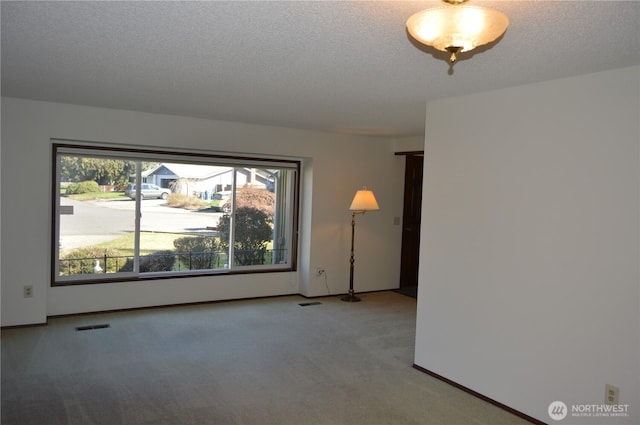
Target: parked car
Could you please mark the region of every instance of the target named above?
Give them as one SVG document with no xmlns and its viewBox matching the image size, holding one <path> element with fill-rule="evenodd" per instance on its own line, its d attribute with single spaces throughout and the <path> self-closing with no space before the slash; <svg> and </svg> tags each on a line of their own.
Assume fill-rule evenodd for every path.
<svg viewBox="0 0 640 425">
<path fill-rule="evenodd" d="M 211 204 L 212 207 L 215 211 L 229 213 L 231 209 L 231 192 L 217 192 L 212 194 L 211 199 L 212 199 Z"/>
<path fill-rule="evenodd" d="M 166 199 L 171 192 L 169 189 L 161 188 L 159 186 L 152 184 L 143 183 L 141 187 L 141 199 L 148 199 L 153 198 Z M 134 200 L 136 196 L 136 184 L 129 184 L 125 191 L 125 195 Z"/>
</svg>

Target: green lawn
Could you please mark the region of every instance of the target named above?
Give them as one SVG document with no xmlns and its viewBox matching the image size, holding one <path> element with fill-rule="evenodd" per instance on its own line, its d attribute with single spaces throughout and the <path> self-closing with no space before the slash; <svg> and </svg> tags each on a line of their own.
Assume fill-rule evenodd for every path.
<svg viewBox="0 0 640 425">
<path fill-rule="evenodd" d="M 201 210 L 211 208 L 211 202 L 202 200 L 194 197 L 193 196 L 189 197 L 179 194 L 172 193 L 167 200 L 167 205 L 176 208 L 182 208 L 190 210 Z M 101 199 L 108 200 L 129 199 L 122 191 L 106 192 L 93 192 L 78 194 L 66 195 L 66 188 L 61 188 L 61 195 L 70 199 L 79 201 L 83 201 Z"/>
<path fill-rule="evenodd" d="M 61 264 L 66 261 L 65 269 L 69 268 L 68 274 L 86 273 L 71 269 L 76 268 L 78 260 L 82 268 L 82 260 L 91 260 L 91 265 L 95 259 L 100 260 L 107 256 L 111 259 L 107 263 L 109 272 L 118 271 L 125 265 L 129 263 L 134 254 L 134 233 L 129 233 L 112 240 L 81 249 L 89 249 L 88 253 L 83 253 L 80 259 L 62 259 Z M 162 251 L 175 251 L 174 243 L 176 239 L 187 237 L 199 237 L 195 235 L 153 232 L 141 232 L 140 247 L 141 258 Z M 173 270 L 177 271 L 192 270 L 191 253 L 187 255 L 176 255 Z M 215 264 L 204 267 L 194 264 L 194 269 L 211 268 L 221 268 L 228 263 L 228 255 L 223 252 L 217 252 L 214 260 Z M 272 243 L 270 241 L 260 264 L 270 264 L 273 256 Z M 241 257 L 236 257 L 234 264 L 239 265 L 243 257 L 242 251 L 235 253 Z M 194 261 L 198 264 L 198 256 L 202 253 L 194 252 Z"/>
<path fill-rule="evenodd" d="M 115 192 L 92 192 L 80 194 L 66 195 L 69 199 L 81 201 L 99 199 L 128 199 L 124 194 L 124 192 L 119 192 L 113 191 Z"/>
<path fill-rule="evenodd" d="M 144 255 L 163 250 L 174 250 L 174 246 L 173 243 L 175 239 L 186 236 L 180 234 L 148 232 L 141 232 L 140 243 L 140 254 Z M 95 245 L 96 247 L 117 249 L 122 256 L 133 256 L 134 238 L 134 233 L 129 233 L 116 239 Z"/>
</svg>

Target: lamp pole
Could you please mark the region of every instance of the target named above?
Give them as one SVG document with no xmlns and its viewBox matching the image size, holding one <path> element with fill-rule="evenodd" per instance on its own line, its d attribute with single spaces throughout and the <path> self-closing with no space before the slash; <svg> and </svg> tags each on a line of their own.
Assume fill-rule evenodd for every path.
<svg viewBox="0 0 640 425">
<path fill-rule="evenodd" d="M 350 272 L 349 289 L 348 294 L 343 296 L 341 299 L 342 301 L 353 302 L 358 302 L 362 300 L 354 294 L 353 284 L 354 282 L 354 265 L 355 261 L 354 254 L 354 246 L 355 224 L 355 215 L 358 213 L 364 213 L 364 211 L 352 211 L 351 234 L 351 243 L 350 266 Z"/>
</svg>

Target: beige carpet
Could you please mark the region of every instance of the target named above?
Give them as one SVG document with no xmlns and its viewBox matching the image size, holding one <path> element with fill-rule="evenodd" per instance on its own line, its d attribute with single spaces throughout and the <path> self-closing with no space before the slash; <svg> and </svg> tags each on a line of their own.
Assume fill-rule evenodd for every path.
<svg viewBox="0 0 640 425">
<path fill-rule="evenodd" d="M 334 297 L 311 300 L 296 296 L 151 309 L 50 319 L 48 326 L 3 330 L 1 335 L 2 365 L 2 425 L 123 424 L 290 424 L 294 425 L 353 424 L 445 424 L 523 424 L 523 420 L 412 368 L 414 344 L 416 299 L 392 292 L 363 294 L 361 303 L 345 303 Z M 110 327 L 77 331 L 77 327 L 105 324 Z M 303 307 L 299 303 L 322 302 Z"/>
</svg>

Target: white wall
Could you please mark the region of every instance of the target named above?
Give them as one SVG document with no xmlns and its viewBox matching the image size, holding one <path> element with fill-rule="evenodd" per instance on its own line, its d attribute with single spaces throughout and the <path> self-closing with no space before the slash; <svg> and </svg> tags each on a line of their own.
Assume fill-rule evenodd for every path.
<svg viewBox="0 0 640 425">
<path fill-rule="evenodd" d="M 633 67 L 433 102 L 427 104 L 422 240 L 415 363 L 542 421 L 553 422 L 546 412 L 550 403 L 558 399 L 568 404 L 603 404 L 605 383 L 620 387 L 620 404 L 630 404 L 629 418 L 566 418 L 561 424 L 640 424 L 640 360 L 639 215 L 640 67 Z"/>
<path fill-rule="evenodd" d="M 394 154 L 394 141 L 388 140 L 216 121 L 7 98 L 2 98 L 1 215 L 2 262 L 1 279 L 2 301 L 1 325 L 6 326 L 44 322 L 51 315 L 155 305 L 296 293 L 312 296 L 327 295 L 327 286 L 332 294 L 344 293 L 348 289 L 350 220 L 349 205 L 356 190 L 365 185 L 374 190 L 382 210 L 359 218 L 357 232 L 356 291 L 371 291 L 398 287 L 401 227 L 393 224 L 393 216 L 401 216 L 402 194 L 401 165 Z M 299 272 L 233 276 L 223 276 L 128 283 L 59 287 L 50 288 L 51 230 L 51 138 L 57 138 L 118 143 L 147 147 L 183 148 L 214 151 L 280 155 L 304 158 L 299 265 Z M 34 285 L 34 298 L 22 298 L 23 285 Z M 327 272 L 327 282 L 314 276 L 315 267 L 323 267 Z"/>
<path fill-rule="evenodd" d="M 394 140 L 394 148 L 395 152 L 407 152 L 424 151 L 424 136 L 416 136 L 414 137 L 407 137 L 400 139 Z"/>
</svg>

